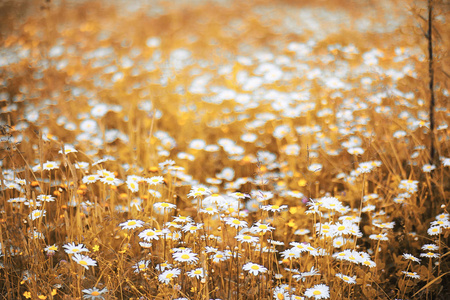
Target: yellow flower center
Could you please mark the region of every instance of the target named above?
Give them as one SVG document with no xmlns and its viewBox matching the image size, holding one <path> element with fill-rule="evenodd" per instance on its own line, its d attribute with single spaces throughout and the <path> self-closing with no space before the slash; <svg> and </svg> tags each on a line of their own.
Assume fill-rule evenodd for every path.
<svg viewBox="0 0 450 300">
<path fill-rule="evenodd" d="M 317 290 L 316 289 L 313 293 L 313 295 L 320 295 L 323 293 L 321 291 Z"/>
<path fill-rule="evenodd" d="M 191 257 L 187 254 L 184 254 L 180 257 L 183 259 L 188 259 Z"/>
</svg>

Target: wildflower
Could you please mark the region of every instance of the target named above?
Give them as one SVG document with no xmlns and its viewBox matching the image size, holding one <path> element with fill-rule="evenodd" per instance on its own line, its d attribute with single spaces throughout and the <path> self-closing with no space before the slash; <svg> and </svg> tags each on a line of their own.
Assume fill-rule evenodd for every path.
<svg viewBox="0 0 450 300">
<path fill-rule="evenodd" d="M 412 180 L 401 180 L 400 185 L 399 183 L 399 188 L 402 189 L 406 190 L 409 192 L 416 192 L 418 188 L 418 181 Z"/>
<path fill-rule="evenodd" d="M 189 148 L 196 150 L 201 150 L 205 148 L 206 144 L 206 142 L 204 140 L 200 139 L 195 139 L 191 141 L 189 145 Z"/>
<path fill-rule="evenodd" d="M 440 214 L 436 216 L 436 220 L 440 220 L 444 221 L 449 219 L 449 214 L 447 213 L 443 213 L 441 214 Z"/>
<path fill-rule="evenodd" d="M 138 192 L 139 191 L 139 187 L 138 182 L 131 180 L 127 180 L 126 183 L 129 190 L 134 193 L 134 192 Z"/>
<path fill-rule="evenodd" d="M 190 223 L 194 220 L 189 216 L 177 216 L 179 217 L 174 217 L 174 221 L 177 222 L 186 223 Z"/>
<path fill-rule="evenodd" d="M 306 235 L 310 233 L 310 230 L 308 229 L 298 229 L 293 233 L 296 235 Z"/>
<path fill-rule="evenodd" d="M 172 265 L 167 263 L 168 262 L 163 262 L 165 263 L 161 263 L 155 266 L 155 269 L 160 272 L 162 272 L 166 270 L 167 269 L 173 268 L 172 267 Z"/>
<path fill-rule="evenodd" d="M 105 297 L 101 296 L 109 291 L 105 288 L 104 288 L 100 290 L 98 288 L 94 287 L 90 289 L 83 289 L 82 292 L 86 295 L 83 295 L 83 299 L 89 299 L 93 300 L 100 299 L 105 299 L 103 298 Z"/>
<path fill-rule="evenodd" d="M 230 196 L 236 199 L 241 199 L 250 198 L 250 196 L 246 194 L 239 192 L 233 192 L 235 193 L 231 193 Z"/>
<path fill-rule="evenodd" d="M 216 178 L 220 179 L 224 179 L 229 181 L 233 180 L 233 179 L 235 175 L 235 171 L 231 168 L 224 168 L 221 172 L 216 174 Z"/>
<path fill-rule="evenodd" d="M 276 205 L 264 205 L 266 206 L 261 206 L 261 210 L 262 209 L 266 211 L 279 212 L 283 210 L 288 208 L 288 206 L 286 205 L 280 205 L 282 206 Z"/>
<path fill-rule="evenodd" d="M 373 221 L 372 224 L 377 227 L 379 228 L 386 229 L 393 229 L 395 225 L 395 222 L 381 223 L 380 223 Z"/>
<path fill-rule="evenodd" d="M 313 297 L 316 299 L 326 299 L 330 297 L 329 291 L 329 287 L 326 285 L 322 284 L 318 284 L 311 288 L 306 289 L 306 290 L 304 293 L 305 296 L 309 297 Z"/>
<path fill-rule="evenodd" d="M 109 185 L 116 186 L 117 186 L 123 182 L 121 180 L 117 178 L 112 174 L 113 175 L 110 175 L 103 177 L 100 178 L 100 181 Z"/>
<path fill-rule="evenodd" d="M 260 233 L 262 232 L 263 233 L 269 232 L 275 229 L 275 228 L 267 224 L 262 223 L 259 221 L 260 222 L 256 222 L 251 228 L 252 233 L 253 232 Z"/>
<path fill-rule="evenodd" d="M 58 164 L 56 163 L 58 162 L 52 161 L 48 161 L 42 164 L 44 165 L 42 166 L 44 170 L 53 170 L 59 168 Z"/>
<path fill-rule="evenodd" d="M 427 233 L 430 235 L 437 235 L 442 233 L 442 228 L 439 226 L 433 226 L 431 227 L 427 230 Z"/>
<path fill-rule="evenodd" d="M 144 240 L 144 241 L 149 242 L 152 240 L 159 240 L 159 236 L 162 235 L 161 231 L 159 231 L 151 229 L 147 229 L 143 231 L 137 235 Z"/>
<path fill-rule="evenodd" d="M 203 200 L 203 204 L 206 205 L 211 205 L 216 204 L 214 205 L 222 206 L 227 202 L 225 198 L 225 197 L 215 193 L 208 196 Z"/>
<path fill-rule="evenodd" d="M 85 184 L 94 183 L 100 179 L 100 176 L 98 175 L 87 175 L 82 178 L 82 182 Z"/>
<path fill-rule="evenodd" d="M 165 271 L 161 274 L 158 277 L 159 281 L 165 284 L 169 284 L 170 281 L 174 278 L 178 277 L 178 276 L 181 272 L 180 270 L 175 268 L 176 269 L 170 269 Z"/>
<path fill-rule="evenodd" d="M 390 239 L 387 237 L 387 233 L 382 233 L 378 234 L 373 234 L 368 237 L 373 240 L 387 241 Z"/>
<path fill-rule="evenodd" d="M 415 257 L 415 256 L 412 255 L 407 253 L 405 253 L 402 255 L 404 259 L 409 260 L 420 263 L 420 259 Z"/>
<path fill-rule="evenodd" d="M 249 235 L 240 234 L 234 237 L 240 242 L 255 243 L 259 241 L 259 239 L 258 237 L 254 237 Z"/>
<path fill-rule="evenodd" d="M 55 252 L 58 251 L 58 246 L 57 246 L 54 244 L 55 245 L 47 246 L 44 250 L 48 256 L 50 256 L 54 255 Z"/>
<path fill-rule="evenodd" d="M 335 248 L 339 248 L 343 246 L 347 241 L 342 237 L 338 237 L 333 239 L 333 247 Z"/>
<path fill-rule="evenodd" d="M 362 173 L 369 173 L 373 170 L 374 166 L 370 163 L 372 162 L 363 162 L 359 164 L 358 170 Z"/>
<path fill-rule="evenodd" d="M 35 230 L 31 231 L 29 233 L 31 239 L 43 239 L 45 238 L 43 234 Z"/>
<path fill-rule="evenodd" d="M 184 226 L 183 226 L 182 230 L 185 232 L 195 233 L 195 232 L 203 227 L 203 224 L 199 223 L 189 223 Z"/>
<path fill-rule="evenodd" d="M 76 244 L 72 242 L 72 243 L 67 244 L 63 245 L 63 249 L 64 248 L 66 253 L 69 254 L 73 254 L 83 252 L 89 252 L 89 250 L 82 244 L 74 245 Z"/>
<path fill-rule="evenodd" d="M 371 260 L 367 258 L 362 258 L 361 260 L 361 264 L 365 266 L 368 266 L 370 268 L 376 267 L 376 263 Z"/>
<path fill-rule="evenodd" d="M 156 198 L 161 198 L 161 196 L 162 196 L 160 192 L 150 189 L 148 191 L 150 195 L 151 195 Z"/>
<path fill-rule="evenodd" d="M 299 191 L 295 190 L 291 190 L 293 191 L 288 191 L 287 194 L 288 195 L 294 198 L 300 199 L 304 198 L 304 194 Z"/>
<path fill-rule="evenodd" d="M 76 169 L 87 170 L 89 167 L 89 163 L 87 162 L 75 162 L 74 165 Z"/>
<path fill-rule="evenodd" d="M 37 200 L 47 202 L 51 202 L 55 201 L 55 197 L 54 197 L 50 195 L 40 195 L 36 197 Z"/>
<path fill-rule="evenodd" d="M 188 197 L 192 197 L 197 198 L 201 196 L 208 195 L 212 194 L 210 190 L 207 188 L 200 186 L 196 186 L 198 187 L 193 187 L 190 191 L 190 193 L 188 193 Z"/>
<path fill-rule="evenodd" d="M 307 252 L 309 247 L 310 247 L 310 244 L 309 243 L 305 243 L 291 242 L 290 245 L 294 246 L 296 250 L 296 251 L 300 251 L 301 253 L 303 252 Z"/>
<path fill-rule="evenodd" d="M 203 278 L 205 276 L 205 272 L 204 272 L 203 268 L 199 268 L 192 270 L 185 273 L 190 277 L 194 277 L 198 279 Z"/>
<path fill-rule="evenodd" d="M 355 284 L 356 282 L 356 276 L 350 277 L 346 275 L 339 273 L 335 274 L 336 277 L 341 278 L 341 279 L 349 284 Z"/>
<path fill-rule="evenodd" d="M 322 169 L 322 164 L 317 163 L 313 163 L 315 164 L 310 164 L 312 165 L 308 166 L 308 170 L 312 172 L 320 172 Z"/>
<path fill-rule="evenodd" d="M 280 253 L 283 259 L 289 259 L 296 258 L 300 258 L 300 256 L 301 252 L 295 248 L 290 248 L 292 249 L 287 249 Z"/>
<path fill-rule="evenodd" d="M 253 262 L 249 262 L 244 265 L 243 266 L 243 270 L 245 270 L 249 272 L 250 273 L 255 276 L 259 274 L 259 273 L 263 273 L 267 272 L 267 268 L 264 267 L 258 264 L 252 263 Z"/>
<path fill-rule="evenodd" d="M 143 202 L 144 201 L 140 198 L 134 198 L 130 200 L 130 205 L 131 209 L 132 207 L 136 208 L 137 211 L 141 211 L 142 209 L 141 205 Z"/>
<path fill-rule="evenodd" d="M 420 256 L 423 257 L 432 258 L 436 258 L 440 256 L 439 254 L 431 252 L 426 252 L 428 253 L 421 253 Z"/>
<path fill-rule="evenodd" d="M 205 213 L 210 215 L 214 215 L 218 213 L 218 210 L 216 208 L 209 206 L 204 208 L 203 208 L 198 211 L 201 213 Z"/>
<path fill-rule="evenodd" d="M 139 220 L 129 220 L 120 224 L 118 225 L 123 229 L 133 229 L 141 227 L 145 224 L 143 221 Z"/>
<path fill-rule="evenodd" d="M 289 293 L 287 289 L 286 289 L 282 286 L 278 286 L 274 288 L 273 293 L 273 298 L 277 300 L 280 300 L 289 299 Z"/>
<path fill-rule="evenodd" d="M 364 151 L 361 147 L 355 147 L 347 149 L 347 151 L 349 154 L 356 155 L 361 155 L 365 152 Z"/>
<path fill-rule="evenodd" d="M 216 263 L 227 260 L 229 258 L 225 253 L 221 251 L 217 251 L 216 253 L 211 256 L 211 258 L 214 260 L 212 261 Z"/>
<path fill-rule="evenodd" d="M 439 247 L 437 245 L 433 244 L 426 244 L 422 246 L 421 249 L 424 250 L 435 251 L 439 249 Z"/>
<path fill-rule="evenodd" d="M 34 210 L 29 214 L 29 218 L 32 220 L 35 220 L 46 215 L 46 211 L 44 210 Z"/>
<path fill-rule="evenodd" d="M 237 229 L 239 228 L 246 227 L 247 227 L 247 223 L 246 221 L 242 221 L 238 219 L 234 218 L 227 218 L 225 221 L 226 224 Z"/>
<path fill-rule="evenodd" d="M 24 205 L 34 207 L 34 206 L 36 207 L 40 207 L 42 205 L 41 202 L 37 201 L 35 203 L 35 201 L 31 199 L 31 200 L 26 201 L 25 200 Z"/>
<path fill-rule="evenodd" d="M 342 223 L 338 222 L 334 225 L 334 229 L 333 232 L 334 236 L 339 236 L 351 234 L 355 235 L 359 235 L 359 227 L 355 224 L 353 222 L 347 221 L 343 221 Z"/>
<path fill-rule="evenodd" d="M 97 262 L 89 257 L 84 255 L 78 254 L 80 253 L 75 253 L 72 257 L 73 260 L 85 268 L 88 269 L 89 266 L 96 266 L 97 264 Z"/>
<path fill-rule="evenodd" d="M 176 207 L 176 205 L 171 203 L 163 202 L 158 202 L 153 205 L 155 209 L 159 211 L 168 212 L 172 209 L 175 209 Z"/>
<path fill-rule="evenodd" d="M 317 233 L 326 236 L 334 236 L 334 231 L 335 233 L 336 226 L 331 224 L 328 222 L 324 223 L 316 223 L 315 225 Z"/>
<path fill-rule="evenodd" d="M 148 264 L 149 265 L 151 261 L 149 260 L 142 260 L 132 266 L 133 269 L 135 269 L 134 272 L 135 273 L 145 272 L 148 268 Z"/>
<path fill-rule="evenodd" d="M 75 146 L 69 145 L 64 145 L 64 154 L 66 154 L 78 152 L 74 147 Z M 62 150 L 61 149 L 58 153 L 62 154 Z"/>
<path fill-rule="evenodd" d="M 449 228 L 450 226 L 450 221 L 448 220 L 436 220 L 438 221 L 433 221 L 430 223 L 431 227 L 435 227 L 433 226 L 444 228 Z"/>
<path fill-rule="evenodd" d="M 146 182 L 151 185 L 155 185 L 164 183 L 164 178 L 161 176 L 153 176 L 153 177 L 145 179 Z"/>
<path fill-rule="evenodd" d="M 296 156 L 298 156 L 300 152 L 300 146 L 296 144 L 290 144 L 288 145 L 287 145 L 283 148 L 283 152 L 287 155 Z"/>
<path fill-rule="evenodd" d="M 420 274 L 419 276 L 416 272 L 412 272 L 402 271 L 403 274 L 405 274 L 405 276 L 416 279 L 420 279 Z"/>
<path fill-rule="evenodd" d="M 183 250 L 185 251 L 177 252 L 173 253 L 173 257 L 175 261 L 182 262 L 194 263 L 194 262 L 198 261 L 197 254 L 192 252 L 189 250 Z"/>
<path fill-rule="evenodd" d="M 429 164 L 425 164 L 422 168 L 422 171 L 428 173 L 436 169 L 436 166 L 434 165 Z"/>
</svg>

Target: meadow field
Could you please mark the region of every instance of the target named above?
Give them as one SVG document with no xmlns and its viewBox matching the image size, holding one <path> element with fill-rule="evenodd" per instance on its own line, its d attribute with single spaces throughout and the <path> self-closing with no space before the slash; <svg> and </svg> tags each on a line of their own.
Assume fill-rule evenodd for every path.
<svg viewBox="0 0 450 300">
<path fill-rule="evenodd" d="M 283 0 L 227 1 L 63 1 L 17 0 L 0 3 L 0 167 L 0 295 L 2 299 L 187 299 L 191 300 L 259 299 L 450 299 L 449 203 L 450 189 L 450 52 L 449 1 L 370 0 L 304 1 Z"/>
</svg>

